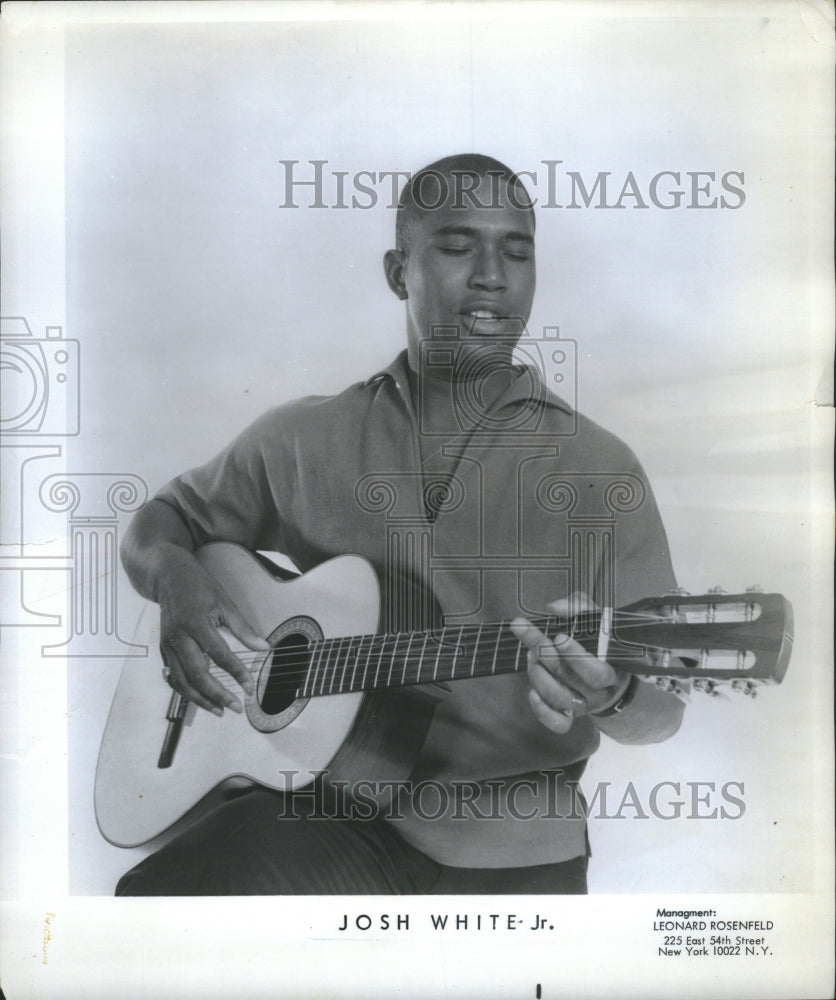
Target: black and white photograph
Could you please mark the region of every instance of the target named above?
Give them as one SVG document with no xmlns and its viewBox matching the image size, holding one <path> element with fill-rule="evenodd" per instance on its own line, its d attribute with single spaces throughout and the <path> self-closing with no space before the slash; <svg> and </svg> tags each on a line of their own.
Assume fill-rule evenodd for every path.
<svg viewBox="0 0 836 1000">
<path fill-rule="evenodd" d="M 5 3 L 0 11 L 2 211 L 2 772 L 2 990 L 7 999 L 77 997 L 668 997 L 791 998 L 833 996 L 833 5 L 817 0 L 588 0 L 584 2 Z"/>
</svg>

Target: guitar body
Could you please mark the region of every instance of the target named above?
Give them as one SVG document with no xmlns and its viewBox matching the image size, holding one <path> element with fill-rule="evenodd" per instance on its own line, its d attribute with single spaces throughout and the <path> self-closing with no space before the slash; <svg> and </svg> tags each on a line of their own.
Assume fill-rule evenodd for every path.
<svg viewBox="0 0 836 1000">
<path fill-rule="evenodd" d="M 227 710 L 222 718 L 188 705 L 171 764 L 163 768 L 156 766 L 169 724 L 166 715 L 172 692 L 161 676 L 161 661 L 128 659 L 122 671 L 99 754 L 95 785 L 95 813 L 102 835 L 115 846 L 139 846 L 166 830 L 221 782 L 238 776 L 284 792 L 311 783 L 314 773 L 328 770 L 329 777 L 350 781 L 368 778 L 398 780 L 408 775 L 425 736 L 436 701 L 416 689 L 345 693 L 294 701 L 280 711 L 266 714 L 259 704 L 270 668 L 270 654 L 245 654 L 257 658 L 252 670 L 258 691 L 250 698 L 230 679 L 245 707 L 243 715 Z M 370 633 L 377 631 L 380 602 L 377 578 L 368 561 L 356 556 L 341 556 L 289 582 L 276 580 L 244 548 L 226 543 L 211 543 L 198 550 L 198 560 L 224 588 L 256 631 L 274 643 L 301 630 L 315 638 Z"/>
</svg>

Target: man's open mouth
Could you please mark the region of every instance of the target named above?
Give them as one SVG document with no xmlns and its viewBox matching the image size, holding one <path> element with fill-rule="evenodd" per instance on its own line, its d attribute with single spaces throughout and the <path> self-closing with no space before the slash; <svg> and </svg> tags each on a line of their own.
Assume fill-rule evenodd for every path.
<svg viewBox="0 0 836 1000">
<path fill-rule="evenodd" d="M 483 320 L 503 320 L 508 318 L 492 311 L 482 309 L 470 310 L 466 315 L 472 318 Z"/>
</svg>

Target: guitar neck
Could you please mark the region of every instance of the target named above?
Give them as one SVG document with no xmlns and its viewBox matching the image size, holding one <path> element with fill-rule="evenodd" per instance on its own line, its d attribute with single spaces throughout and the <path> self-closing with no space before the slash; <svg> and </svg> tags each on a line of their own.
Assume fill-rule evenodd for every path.
<svg viewBox="0 0 836 1000">
<path fill-rule="evenodd" d="M 589 653 L 599 656 L 640 677 L 687 678 L 706 684 L 730 682 L 750 694 L 751 682 L 773 683 L 782 681 L 792 649 L 792 610 L 785 598 L 777 594 L 748 593 L 744 595 L 667 596 L 647 599 L 616 611 L 588 611 L 569 618 L 549 617 L 532 620 L 548 639 L 567 632 Z M 304 670 L 291 675 L 290 683 L 298 698 L 491 676 L 526 670 L 526 653 L 506 622 L 448 626 L 423 632 L 363 635 L 317 640 L 301 651 Z"/>
</svg>

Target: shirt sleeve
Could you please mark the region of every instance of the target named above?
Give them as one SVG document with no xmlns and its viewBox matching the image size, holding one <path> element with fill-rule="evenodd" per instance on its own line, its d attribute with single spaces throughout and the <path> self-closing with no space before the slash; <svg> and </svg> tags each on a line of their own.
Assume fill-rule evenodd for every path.
<svg viewBox="0 0 836 1000">
<path fill-rule="evenodd" d="M 186 524 L 196 547 L 211 541 L 235 542 L 253 551 L 257 549 L 283 551 L 282 507 L 287 503 L 281 492 L 292 491 L 294 462 L 283 460 L 285 436 L 281 408 L 277 408 L 265 414 L 242 432 L 235 440 L 210 461 L 175 478 L 159 491 L 155 498 L 174 507 Z M 273 467 L 284 468 L 287 473 L 278 479 L 282 491 L 277 489 L 271 472 Z"/>
</svg>

